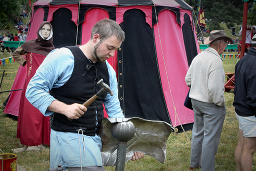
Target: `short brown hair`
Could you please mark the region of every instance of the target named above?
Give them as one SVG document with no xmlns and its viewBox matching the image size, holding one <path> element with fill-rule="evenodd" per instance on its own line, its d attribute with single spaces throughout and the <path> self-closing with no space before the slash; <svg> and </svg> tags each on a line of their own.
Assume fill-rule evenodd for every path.
<svg viewBox="0 0 256 171">
<path fill-rule="evenodd" d="M 98 33 L 100 35 L 100 39 L 103 40 L 108 38 L 112 36 L 112 35 L 116 36 L 116 38 L 120 41 L 124 41 L 125 37 L 125 34 L 121 27 L 113 20 L 109 19 L 106 18 L 99 21 L 93 26 L 91 33 L 91 40 L 95 34 Z"/>
</svg>

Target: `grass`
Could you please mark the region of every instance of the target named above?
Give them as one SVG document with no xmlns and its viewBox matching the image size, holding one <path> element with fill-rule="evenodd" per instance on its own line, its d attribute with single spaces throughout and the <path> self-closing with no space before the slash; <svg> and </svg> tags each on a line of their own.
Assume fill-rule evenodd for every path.
<svg viewBox="0 0 256 171">
<path fill-rule="evenodd" d="M 152 157 L 146 155 L 144 159 L 133 162 L 130 161 L 126 163 L 125 170 L 134 171 L 146 171 L 150 170 L 159 171 L 179 171 L 188 170 L 190 159 L 190 143 L 191 131 L 187 131 L 186 133 L 172 133 L 168 138 L 166 154 L 166 160 L 164 164 L 161 163 Z M 238 122 L 235 116 L 234 108 L 232 105 L 234 96 L 232 90 L 229 92 L 225 92 L 225 103 L 227 111 L 219 147 L 216 157 L 216 171 L 236 170 L 234 156 L 234 152 L 238 139 Z M 3 114 L 4 107 L 2 104 L 6 99 L 9 93 L 0 94 L 0 149 L 6 153 L 12 153 L 12 149 L 15 148 L 22 147 L 19 141 L 16 137 L 17 122 Z M 17 154 L 17 161 L 18 165 L 22 166 L 28 171 L 44 171 L 49 169 L 49 148 L 46 148 L 40 151 L 30 151 L 22 152 Z M 0 77 L 4 69 L 7 74 L 4 78 L 3 81 L 2 91 L 10 90 L 17 71 L 19 66 L 15 61 L 14 63 L 4 66 L 0 66 Z M 234 69 L 237 59 L 224 58 L 223 63 L 225 72 L 234 72 Z M 105 167 L 106 171 L 114 171 L 116 167 L 111 167 Z M 6 53 L 4 56 L 0 56 L 1 59 L 10 56 Z M 253 167 L 254 171 L 256 168 L 254 165 Z"/>
</svg>

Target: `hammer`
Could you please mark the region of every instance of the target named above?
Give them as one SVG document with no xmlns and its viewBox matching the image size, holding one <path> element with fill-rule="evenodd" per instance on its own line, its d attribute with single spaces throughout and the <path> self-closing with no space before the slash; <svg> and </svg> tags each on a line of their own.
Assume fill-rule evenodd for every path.
<svg viewBox="0 0 256 171">
<path fill-rule="evenodd" d="M 103 87 L 97 92 L 97 93 L 85 102 L 82 104 L 86 107 L 88 107 L 91 103 L 97 99 L 99 95 L 100 95 L 104 92 L 106 91 L 110 93 L 110 94 L 112 97 L 114 93 L 113 92 L 107 84 L 103 82 L 103 79 L 101 79 L 96 83 L 99 84 Z"/>
<path fill-rule="evenodd" d="M 103 82 L 103 79 L 100 80 L 96 83 L 99 84 L 103 87 L 97 92 L 97 93 L 85 102 L 83 104 L 86 108 L 94 101 L 98 98 L 98 96 L 102 94 L 102 93 L 106 91 L 110 93 L 110 94 L 112 97 L 114 93 L 113 92 L 107 84 Z M 67 118 L 71 121 L 74 119 Z"/>
</svg>

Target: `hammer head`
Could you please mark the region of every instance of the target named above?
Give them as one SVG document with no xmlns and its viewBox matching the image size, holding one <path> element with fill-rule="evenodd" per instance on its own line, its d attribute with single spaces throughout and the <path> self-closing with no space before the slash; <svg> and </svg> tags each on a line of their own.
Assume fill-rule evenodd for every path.
<svg viewBox="0 0 256 171">
<path fill-rule="evenodd" d="M 105 91 L 109 92 L 112 97 L 114 93 L 113 92 L 107 84 L 103 82 L 103 79 L 101 79 L 96 83 L 99 84 L 100 84 L 104 90 Z"/>
</svg>

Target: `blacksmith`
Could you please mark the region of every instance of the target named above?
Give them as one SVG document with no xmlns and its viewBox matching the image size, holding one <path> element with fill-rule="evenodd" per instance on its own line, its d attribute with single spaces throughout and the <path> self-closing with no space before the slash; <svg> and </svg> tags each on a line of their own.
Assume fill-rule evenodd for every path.
<svg viewBox="0 0 256 171">
<path fill-rule="evenodd" d="M 107 61 L 110 57 L 114 56 L 115 52 L 121 45 L 125 38 L 125 34 L 119 25 L 114 21 L 107 19 L 103 19 L 96 23 L 91 32 L 91 38 L 86 44 L 79 46 L 66 47 L 55 50 L 48 55 L 31 80 L 28 86 L 26 94 L 27 99 L 46 116 L 51 116 L 51 128 L 50 161 L 50 167 L 55 168 L 60 164 L 69 171 L 82 169 L 97 170 L 103 170 L 101 154 L 101 139 L 98 133 L 103 116 L 103 102 L 109 117 L 124 118 L 123 114 L 121 110 L 118 98 L 117 80 L 115 71 Z M 100 90 L 101 86 L 96 84 L 101 78 L 110 88 L 115 93 L 112 97 L 108 92 L 101 95 L 87 108 L 81 104 Z M 136 159 L 143 157 L 141 153 L 136 153 L 133 158 Z"/>
</svg>

